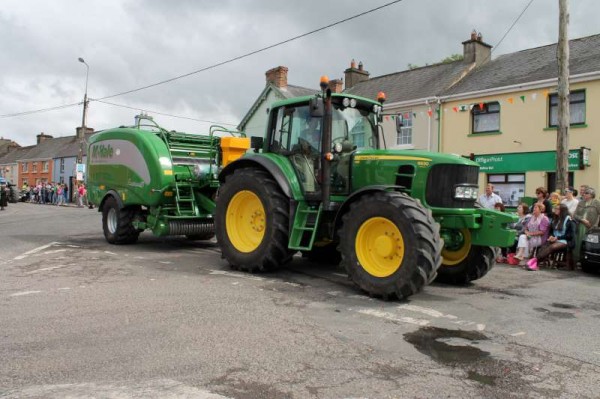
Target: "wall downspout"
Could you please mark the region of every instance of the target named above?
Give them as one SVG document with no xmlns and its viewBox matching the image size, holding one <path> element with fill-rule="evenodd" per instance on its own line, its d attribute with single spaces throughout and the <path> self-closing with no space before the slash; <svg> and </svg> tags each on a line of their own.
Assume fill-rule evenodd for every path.
<svg viewBox="0 0 600 399">
<path fill-rule="evenodd" d="M 443 112 L 443 108 L 441 104 L 442 104 L 440 99 L 439 98 L 437 102 L 438 108 L 438 129 L 437 152 L 441 152 L 441 134 L 442 128 Z"/>
</svg>

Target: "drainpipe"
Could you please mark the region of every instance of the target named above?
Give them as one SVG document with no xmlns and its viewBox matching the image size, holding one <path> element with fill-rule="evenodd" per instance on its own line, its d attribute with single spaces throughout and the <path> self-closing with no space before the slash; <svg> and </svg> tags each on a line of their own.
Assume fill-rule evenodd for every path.
<svg viewBox="0 0 600 399">
<path fill-rule="evenodd" d="M 437 152 L 441 152 L 441 134 L 442 128 L 443 112 L 443 108 L 441 105 L 441 99 L 437 98 L 438 111 L 439 109 L 438 118 L 438 143 Z"/>
</svg>

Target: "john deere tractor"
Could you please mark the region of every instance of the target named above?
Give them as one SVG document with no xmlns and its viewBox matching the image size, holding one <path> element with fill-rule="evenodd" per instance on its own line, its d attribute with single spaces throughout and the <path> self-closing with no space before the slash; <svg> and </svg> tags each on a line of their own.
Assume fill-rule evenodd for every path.
<svg viewBox="0 0 600 399">
<path fill-rule="evenodd" d="M 223 168 L 219 175 L 220 186 L 216 202 L 215 219 L 216 235 L 224 258 L 236 269 L 251 271 L 274 269 L 287 262 L 299 251 L 312 258 L 334 262 L 340 259 L 350 278 L 363 290 L 371 295 L 383 297 L 406 297 L 415 293 L 438 276 L 439 281 L 465 283 L 483 277 L 491 268 L 494 261 L 493 246 L 510 246 L 516 233 L 505 226 L 515 219 L 509 215 L 476 206 L 479 165 L 461 156 L 417 151 L 386 150 L 381 127 L 383 95 L 376 101 L 347 94 L 333 94 L 323 79 L 320 94 L 281 101 L 273 104 L 269 114 L 265 139 L 252 137 L 252 151 Z"/>
</svg>

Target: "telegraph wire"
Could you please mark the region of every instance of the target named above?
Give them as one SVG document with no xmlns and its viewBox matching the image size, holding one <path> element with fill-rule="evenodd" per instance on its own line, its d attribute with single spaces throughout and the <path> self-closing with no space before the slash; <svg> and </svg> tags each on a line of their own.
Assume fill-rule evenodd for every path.
<svg viewBox="0 0 600 399">
<path fill-rule="evenodd" d="M 140 107 L 135 107 L 109 102 L 99 99 L 89 99 L 92 101 L 118 107 L 139 111 L 142 111 L 154 114 L 166 116 L 181 119 L 191 120 L 192 121 L 208 123 L 224 125 L 237 126 L 237 124 L 231 123 L 222 122 L 206 120 L 183 116 L 170 114 L 162 112 L 150 110 L 146 108 Z"/>
<path fill-rule="evenodd" d="M 491 54 L 497 49 L 506 37 L 508 34 L 514 27 L 523 15 L 533 2 L 535 0 L 530 0 L 529 2 L 524 8 L 508 29 L 504 34 L 498 43 L 491 49 L 490 54 L 487 58 L 491 58 Z"/>
<path fill-rule="evenodd" d="M 103 100 L 136 92 L 174 81 L 180 79 L 228 64 L 233 62 L 265 51 L 291 42 L 308 36 L 325 30 L 363 16 L 374 12 L 400 2 L 404 0 L 395 0 L 374 8 L 373 8 L 355 15 L 313 30 L 293 37 L 248 53 L 205 67 L 191 72 L 168 79 L 141 87 L 118 93 L 100 98 L 97 100 Z"/>
<path fill-rule="evenodd" d="M 11 117 L 28 115 L 32 114 L 52 111 L 76 106 L 80 106 L 82 104 L 82 100 L 80 102 L 51 107 L 39 109 L 27 111 L 14 113 L 0 115 L 0 118 L 6 118 Z"/>
</svg>

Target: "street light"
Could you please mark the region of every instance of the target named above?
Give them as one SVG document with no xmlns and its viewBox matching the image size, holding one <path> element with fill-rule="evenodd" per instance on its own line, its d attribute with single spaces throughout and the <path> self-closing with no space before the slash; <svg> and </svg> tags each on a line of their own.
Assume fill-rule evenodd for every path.
<svg viewBox="0 0 600 399">
<path fill-rule="evenodd" d="M 78 57 L 78 61 L 82 63 L 86 66 L 86 74 L 85 89 L 83 105 L 82 128 L 79 151 L 77 159 L 77 163 L 81 164 L 83 161 L 83 147 L 84 139 L 86 131 L 86 121 L 88 101 L 87 94 L 88 81 L 89 71 L 89 66 L 82 57 Z"/>
</svg>

